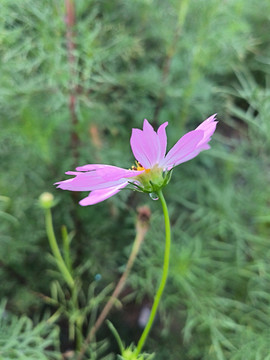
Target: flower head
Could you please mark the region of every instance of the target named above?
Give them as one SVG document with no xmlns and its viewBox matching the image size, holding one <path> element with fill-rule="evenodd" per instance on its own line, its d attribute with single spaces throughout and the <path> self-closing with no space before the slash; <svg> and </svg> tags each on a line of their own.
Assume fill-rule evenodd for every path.
<svg viewBox="0 0 270 360">
<path fill-rule="evenodd" d="M 133 129 L 130 141 L 131 148 L 136 160 L 136 165 L 129 170 L 109 165 L 97 164 L 90 164 L 78 167 L 73 171 L 66 172 L 67 175 L 76 175 L 73 178 L 55 183 L 57 187 L 64 190 L 77 191 L 90 191 L 89 195 L 80 201 L 80 205 L 84 206 L 96 204 L 114 195 L 127 186 L 132 185 L 134 189 L 149 193 L 155 192 L 162 188 L 169 182 L 171 171 L 174 167 L 195 157 L 202 151 L 210 148 L 209 142 L 217 126 L 216 115 L 212 115 L 202 123 L 194 130 L 189 132 L 179 139 L 178 141 L 166 155 L 167 141 L 166 130 L 167 122 L 163 123 L 156 132 L 145 118 L 143 125 L 143 130 L 137 129 Z"/>
<path fill-rule="evenodd" d="M 39 202 L 40 206 L 44 209 L 48 209 L 54 206 L 55 204 L 54 196 L 50 193 L 49 192 L 45 192 L 41 194 L 39 198 Z"/>
</svg>

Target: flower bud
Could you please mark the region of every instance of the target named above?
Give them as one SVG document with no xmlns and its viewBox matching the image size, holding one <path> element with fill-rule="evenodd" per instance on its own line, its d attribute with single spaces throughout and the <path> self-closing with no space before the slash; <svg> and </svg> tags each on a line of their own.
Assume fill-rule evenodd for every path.
<svg viewBox="0 0 270 360">
<path fill-rule="evenodd" d="M 54 201 L 54 197 L 51 193 L 47 192 L 45 192 L 41 194 L 39 198 L 39 202 L 40 206 L 44 209 L 48 209 L 54 206 L 55 202 Z"/>
</svg>

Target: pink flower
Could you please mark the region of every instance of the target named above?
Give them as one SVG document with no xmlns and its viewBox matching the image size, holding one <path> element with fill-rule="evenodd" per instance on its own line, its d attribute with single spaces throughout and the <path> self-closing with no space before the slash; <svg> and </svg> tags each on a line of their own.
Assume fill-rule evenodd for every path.
<svg viewBox="0 0 270 360">
<path fill-rule="evenodd" d="M 109 165 L 95 164 L 84 165 L 76 168 L 77 171 L 69 171 L 65 173 L 68 175 L 76 175 L 73 178 L 55 183 L 57 187 L 64 190 L 77 191 L 90 191 L 89 195 L 80 201 L 80 205 L 84 206 L 96 204 L 114 195 L 124 188 L 128 185 L 132 185 L 136 191 L 137 190 L 149 193 L 156 192 L 167 184 L 169 180 L 171 171 L 174 167 L 195 157 L 202 151 L 211 148 L 208 144 L 216 128 L 217 123 L 215 114 L 208 118 L 194 130 L 189 132 L 179 139 L 178 141 L 166 155 L 167 139 L 165 128 L 169 124 L 166 122 L 161 125 L 156 132 L 145 118 L 143 125 L 143 130 L 133 129 L 130 141 L 131 147 L 136 160 L 136 165 L 129 170 Z"/>
</svg>

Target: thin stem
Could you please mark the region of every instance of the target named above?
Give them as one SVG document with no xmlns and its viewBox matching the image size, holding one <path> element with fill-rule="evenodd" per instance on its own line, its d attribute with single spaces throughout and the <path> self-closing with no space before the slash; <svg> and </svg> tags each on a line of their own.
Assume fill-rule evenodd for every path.
<svg viewBox="0 0 270 360">
<path fill-rule="evenodd" d="M 72 271 L 72 265 L 70 255 L 70 238 L 68 233 L 67 230 L 66 226 L 63 225 L 61 230 L 62 234 L 63 246 L 63 258 L 65 263 L 67 267 L 70 272 Z"/>
<path fill-rule="evenodd" d="M 72 288 L 74 287 L 74 281 L 63 259 L 57 243 L 53 228 L 51 210 L 46 208 L 45 212 L 45 216 L 46 230 L 50 246 L 53 254 L 56 260 L 57 265 L 65 280 L 71 289 Z"/>
<path fill-rule="evenodd" d="M 126 283 L 126 281 L 133 266 L 135 260 L 138 254 L 140 248 L 145 236 L 148 229 L 148 225 L 144 223 L 138 219 L 136 228 L 137 230 L 136 236 L 133 245 L 125 270 L 117 284 L 114 291 L 112 295 L 100 314 L 94 325 L 91 329 L 88 335 L 85 340 L 82 348 L 76 360 L 81 360 L 86 350 L 88 345 L 93 339 L 95 334 L 102 324 L 106 318 L 108 314 L 116 302 Z"/>
<path fill-rule="evenodd" d="M 123 354 L 124 350 L 124 347 L 121 339 L 117 331 L 113 325 L 108 319 L 107 322 L 106 320 L 108 326 L 115 338 L 118 344 L 121 354 Z"/>
<path fill-rule="evenodd" d="M 70 116 L 72 124 L 71 137 L 71 147 L 73 156 L 73 160 L 75 165 L 77 164 L 79 154 L 78 153 L 79 136 L 77 131 L 78 119 L 76 111 L 77 100 L 78 90 L 76 66 L 75 49 L 76 51 L 75 37 L 74 28 L 76 23 L 75 4 L 75 0 L 65 0 L 66 14 L 66 33 L 67 49 L 67 53 L 68 61 L 70 69 L 70 79 L 69 102 L 69 108 Z"/>
<path fill-rule="evenodd" d="M 168 275 L 169 268 L 170 246 L 171 241 L 170 226 L 170 222 L 168 210 L 165 199 L 163 195 L 162 190 L 160 190 L 156 193 L 159 197 L 163 209 L 165 225 L 165 249 L 164 256 L 163 271 L 161 281 L 155 297 L 154 301 L 149 318 L 148 322 L 140 338 L 137 346 L 136 355 L 139 355 L 143 347 L 148 336 L 154 321 L 159 304 L 164 290 Z"/>
</svg>

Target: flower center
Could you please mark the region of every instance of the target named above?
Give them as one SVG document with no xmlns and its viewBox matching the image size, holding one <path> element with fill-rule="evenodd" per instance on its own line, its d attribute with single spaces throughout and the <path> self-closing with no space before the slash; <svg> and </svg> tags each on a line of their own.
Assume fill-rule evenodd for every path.
<svg viewBox="0 0 270 360">
<path fill-rule="evenodd" d="M 134 176 L 133 179 L 134 180 L 133 184 L 136 190 L 147 193 L 155 193 L 165 186 L 170 181 L 171 171 L 165 171 L 157 164 L 150 168 L 146 169 L 137 161 L 135 161 L 136 166 L 132 166 L 130 170 L 135 170 L 142 173 Z"/>
<path fill-rule="evenodd" d="M 132 166 L 131 168 L 132 170 L 141 171 L 145 170 L 146 173 L 149 173 L 151 169 L 146 169 L 137 161 L 135 161 L 136 166 Z"/>
</svg>

